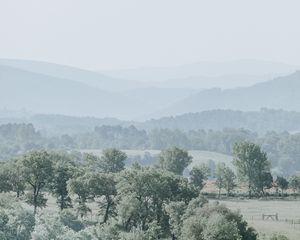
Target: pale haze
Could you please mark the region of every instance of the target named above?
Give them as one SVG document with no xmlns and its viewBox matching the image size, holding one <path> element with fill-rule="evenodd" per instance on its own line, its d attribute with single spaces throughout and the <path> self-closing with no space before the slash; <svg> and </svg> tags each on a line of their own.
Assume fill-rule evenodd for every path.
<svg viewBox="0 0 300 240">
<path fill-rule="evenodd" d="M 300 0 L 0 0 L 0 240 L 98 239 L 135 240 L 299 240 L 300 230 Z"/>
<path fill-rule="evenodd" d="M 99 0 L 49 0 L 45 1 L 35 0 L 18 1 L 14 0 L 0 0 L 0 58 L 28 59 L 51 62 L 70 65 L 92 70 L 132 68 L 144 66 L 169 66 L 193 63 L 203 61 L 227 61 L 239 59 L 253 59 L 277 61 L 300 66 L 300 31 L 297 25 L 300 21 L 300 2 L 296 0 L 254 0 L 250 1 L 234 0 L 185 1 L 171 0 L 111 0 L 107 1 Z"/>
</svg>

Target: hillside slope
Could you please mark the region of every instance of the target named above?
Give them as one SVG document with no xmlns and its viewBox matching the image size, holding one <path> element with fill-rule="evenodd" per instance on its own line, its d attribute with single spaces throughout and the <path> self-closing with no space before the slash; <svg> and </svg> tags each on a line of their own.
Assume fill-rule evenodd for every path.
<svg viewBox="0 0 300 240">
<path fill-rule="evenodd" d="M 0 64 L 2 65 L 11 67 L 27 71 L 41 74 L 51 76 L 57 78 L 61 78 L 79 82 L 90 86 L 91 87 L 96 87 L 104 90 L 111 91 L 123 91 L 128 90 L 134 88 L 147 86 L 137 81 L 129 81 L 131 80 L 113 78 L 97 72 L 92 71 L 64 65 L 57 64 L 38 61 L 23 60 L 15 59 L 0 59 Z"/>
<path fill-rule="evenodd" d="M 131 117 L 145 107 L 142 103 L 118 93 L 114 93 L 91 87 L 82 83 L 70 80 L 22 70 L 16 68 L 0 65 L 0 81 L 1 85 L 0 92 L 0 108 L 7 109 L 15 109 L 13 110 L 24 109 L 38 113 L 59 114 L 81 116 L 114 117 L 124 118 Z"/>
<path fill-rule="evenodd" d="M 254 85 L 250 87 L 231 89 L 230 90 L 212 89 L 202 91 L 172 105 L 162 111 L 156 113 L 153 117 L 164 115 L 164 116 L 173 115 L 177 115 L 192 112 L 199 112 L 214 109 L 227 109 L 247 111 L 253 111 L 265 108 L 282 109 L 292 111 L 300 111 L 300 96 L 299 92 L 300 86 L 300 70 L 288 76 L 281 77 L 265 82 Z"/>
</svg>

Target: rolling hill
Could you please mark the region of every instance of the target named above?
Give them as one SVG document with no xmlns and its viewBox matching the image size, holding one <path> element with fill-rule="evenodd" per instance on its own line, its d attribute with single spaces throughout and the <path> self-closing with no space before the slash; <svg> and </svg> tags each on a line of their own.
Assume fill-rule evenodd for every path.
<svg viewBox="0 0 300 240">
<path fill-rule="evenodd" d="M 217 88 L 200 91 L 200 92 L 184 99 L 153 115 L 153 117 L 165 115 L 163 116 L 177 115 L 192 112 L 199 112 L 214 109 L 227 109 L 247 111 L 255 111 L 261 108 L 282 109 L 292 111 L 300 111 L 300 96 L 299 92 L 300 86 L 300 70 L 290 75 L 276 78 L 267 82 L 259 83 L 249 87 L 222 90 Z"/>
<path fill-rule="evenodd" d="M 129 81 L 131 80 L 113 78 L 97 72 L 91 71 L 69 66 L 39 61 L 35 61 L 14 59 L 0 59 L 0 65 L 2 65 L 15 68 L 16 69 L 24 70 L 29 72 L 41 74 L 49 76 L 56 78 L 61 78 L 79 82 L 80 83 L 108 91 L 123 91 L 128 90 L 134 88 L 143 87 L 147 86 L 147 85 L 137 81 Z"/>
<path fill-rule="evenodd" d="M 224 62 L 201 62 L 190 64 L 167 67 L 143 67 L 134 69 L 114 70 L 104 72 L 105 74 L 115 78 L 128 79 L 145 82 L 150 80 L 155 87 L 168 87 L 170 86 L 178 88 L 194 88 L 199 89 L 219 87 L 220 88 L 225 89 L 250 86 L 260 82 L 269 80 L 275 77 L 282 76 L 290 74 L 299 69 L 299 66 L 290 65 L 276 62 L 247 59 L 239 60 Z"/>
<path fill-rule="evenodd" d="M 3 94 L 1 97 L 0 109 L 3 108 L 14 110 L 24 109 L 28 111 L 39 113 L 57 114 L 83 116 L 110 117 L 118 117 L 124 119 L 144 119 L 149 113 L 157 111 L 186 97 L 195 92 L 195 90 L 188 89 L 166 88 L 155 88 L 145 83 L 109 77 L 99 73 L 68 66 L 50 63 L 34 61 L 10 59 L 0 59 L 0 81 Z M 66 103 L 68 107 L 62 108 Z M 58 103 L 61 99 L 61 105 Z"/>
<path fill-rule="evenodd" d="M 38 113 L 59 114 L 79 116 L 116 117 L 122 118 L 131 117 L 137 112 L 145 107 L 143 103 L 134 100 L 124 96 L 120 93 L 110 92 L 75 81 L 27 71 L 11 67 L 0 65 L 0 81 L 1 85 L 0 92 L 0 108 L 13 109 L 24 109 Z"/>
</svg>

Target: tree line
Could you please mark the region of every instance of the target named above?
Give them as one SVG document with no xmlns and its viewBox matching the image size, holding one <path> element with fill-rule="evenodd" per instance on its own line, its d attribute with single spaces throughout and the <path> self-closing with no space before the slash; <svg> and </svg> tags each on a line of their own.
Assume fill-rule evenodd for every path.
<svg viewBox="0 0 300 240">
<path fill-rule="evenodd" d="M 273 167 L 279 175 L 288 176 L 300 170 L 300 161 L 297 161 L 300 154 L 300 133 L 291 134 L 287 132 L 278 133 L 274 132 L 268 132 L 261 137 L 257 133 L 242 129 L 207 130 L 194 130 L 186 132 L 177 130 L 163 129 L 154 129 L 148 132 L 144 130 L 140 130 L 133 126 L 128 127 L 114 126 L 103 126 L 97 127 L 91 132 L 72 135 L 52 136 L 46 136 L 41 132 L 36 130 L 32 124 L 7 124 L 0 126 L 0 160 L 6 160 L 33 150 L 61 150 L 84 149 L 103 149 L 107 148 L 130 149 L 156 149 L 161 150 L 176 146 L 180 148 L 192 150 L 210 151 L 232 155 L 234 143 L 244 141 L 249 141 L 260 145 L 268 155 Z"/>
</svg>

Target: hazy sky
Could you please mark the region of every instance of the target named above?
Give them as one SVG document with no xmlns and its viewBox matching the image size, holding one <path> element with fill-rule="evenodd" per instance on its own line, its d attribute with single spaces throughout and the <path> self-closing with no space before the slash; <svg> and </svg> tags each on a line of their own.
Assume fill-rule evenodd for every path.
<svg viewBox="0 0 300 240">
<path fill-rule="evenodd" d="M 15 58 L 41 60 L 72 65 L 90 69 L 101 69 L 122 68 L 144 66 L 166 66 L 203 61 L 222 61 L 246 58 L 272 60 L 300 65 L 300 0 L 168 0 L 0 0 L 0 58 Z"/>
</svg>

